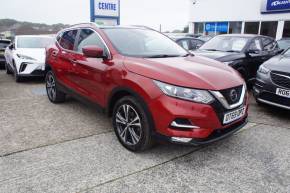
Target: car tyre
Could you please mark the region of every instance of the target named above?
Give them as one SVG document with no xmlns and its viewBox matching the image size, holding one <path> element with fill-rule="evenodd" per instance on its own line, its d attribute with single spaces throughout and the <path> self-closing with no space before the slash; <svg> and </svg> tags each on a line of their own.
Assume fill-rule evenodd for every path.
<svg viewBox="0 0 290 193">
<path fill-rule="evenodd" d="M 17 83 L 22 82 L 22 78 L 19 76 L 17 72 L 15 72 L 14 75 L 15 80 Z"/>
<path fill-rule="evenodd" d="M 45 78 L 46 86 L 46 90 L 48 98 L 51 102 L 56 104 L 57 103 L 61 103 L 65 102 L 66 94 L 63 92 L 57 87 L 56 80 L 54 73 L 52 71 L 48 71 Z"/>
<path fill-rule="evenodd" d="M 155 144 L 151 133 L 153 126 L 148 114 L 144 109 L 141 103 L 135 98 L 131 96 L 126 96 L 117 101 L 113 110 L 113 115 L 112 120 L 115 133 L 118 139 L 123 146 L 127 149 L 133 152 L 139 152 L 144 151 L 150 148 Z"/>
</svg>

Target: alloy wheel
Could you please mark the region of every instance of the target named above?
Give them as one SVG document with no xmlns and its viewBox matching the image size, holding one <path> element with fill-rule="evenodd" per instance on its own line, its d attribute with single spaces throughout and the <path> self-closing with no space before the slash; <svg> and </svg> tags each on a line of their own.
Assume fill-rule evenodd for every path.
<svg viewBox="0 0 290 193">
<path fill-rule="evenodd" d="M 55 80 L 52 74 L 50 74 L 52 73 L 48 74 L 46 82 L 46 86 L 48 97 L 53 101 L 55 100 L 56 96 L 56 87 Z"/>
<path fill-rule="evenodd" d="M 132 106 L 127 104 L 120 105 L 116 113 L 115 120 L 117 128 L 117 131 L 120 138 L 125 144 L 130 145 L 134 145 L 138 144 L 141 139 L 142 135 L 142 126 L 140 117 L 137 112 Z"/>
</svg>

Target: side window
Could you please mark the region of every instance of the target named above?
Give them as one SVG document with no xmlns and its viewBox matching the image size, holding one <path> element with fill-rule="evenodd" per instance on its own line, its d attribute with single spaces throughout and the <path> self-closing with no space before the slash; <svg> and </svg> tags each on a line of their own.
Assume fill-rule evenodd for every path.
<svg viewBox="0 0 290 193">
<path fill-rule="evenodd" d="M 250 45 L 249 50 L 257 50 L 262 51 L 262 47 L 261 44 L 260 39 L 256 39 L 253 41 L 252 42 Z"/>
<path fill-rule="evenodd" d="M 61 47 L 68 50 L 74 50 L 74 44 L 76 39 L 77 33 L 79 31 L 75 30 L 70 30 L 72 31 L 67 31 L 62 33 L 58 38 L 57 36 L 57 39 Z"/>
<path fill-rule="evenodd" d="M 98 34 L 92 30 L 88 29 L 82 29 L 78 40 L 77 45 L 76 51 L 82 53 L 82 48 L 85 46 L 91 45 L 100 47 L 101 48 L 105 50 L 103 51 L 106 51 L 105 46 L 102 41 Z"/>
<path fill-rule="evenodd" d="M 273 39 L 267 38 L 262 38 L 263 49 L 267 51 L 271 51 L 275 49 L 276 47 L 276 43 Z"/>
<path fill-rule="evenodd" d="M 189 50 L 189 48 L 188 41 L 186 40 L 182 40 L 178 41 L 178 44 L 187 50 Z"/>
<path fill-rule="evenodd" d="M 192 49 L 197 49 L 203 45 L 203 42 L 198 40 L 191 40 Z"/>
</svg>

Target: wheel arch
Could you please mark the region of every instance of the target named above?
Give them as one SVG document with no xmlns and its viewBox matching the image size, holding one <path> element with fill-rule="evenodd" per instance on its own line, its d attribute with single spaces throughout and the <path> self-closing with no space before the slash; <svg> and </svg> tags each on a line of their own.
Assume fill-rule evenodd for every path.
<svg viewBox="0 0 290 193">
<path fill-rule="evenodd" d="M 141 104 L 144 109 L 144 110 L 149 117 L 148 116 L 151 125 L 155 131 L 155 125 L 153 120 L 154 120 L 149 108 L 144 98 L 137 92 L 130 88 L 126 87 L 117 87 L 119 88 L 115 88 L 111 93 L 109 99 L 107 103 L 106 113 L 108 117 L 112 117 L 114 107 L 117 101 L 126 96 L 132 96 L 136 98 Z"/>
</svg>

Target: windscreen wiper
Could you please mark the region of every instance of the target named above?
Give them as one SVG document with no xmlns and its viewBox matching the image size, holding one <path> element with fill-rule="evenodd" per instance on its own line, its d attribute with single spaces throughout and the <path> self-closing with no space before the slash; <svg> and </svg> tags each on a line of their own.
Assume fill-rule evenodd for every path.
<svg viewBox="0 0 290 193">
<path fill-rule="evenodd" d="M 182 56 L 183 57 L 194 56 L 194 54 L 188 53 Z"/>
<path fill-rule="evenodd" d="M 205 49 L 203 50 L 210 51 L 220 51 L 222 50 L 212 49 Z"/>
<path fill-rule="evenodd" d="M 179 55 L 170 55 L 164 54 L 161 54 L 157 55 L 148 56 L 145 58 L 164 58 L 177 57 L 182 57 Z"/>
<path fill-rule="evenodd" d="M 228 50 L 225 52 L 237 52 L 239 51 L 233 50 Z"/>
</svg>

